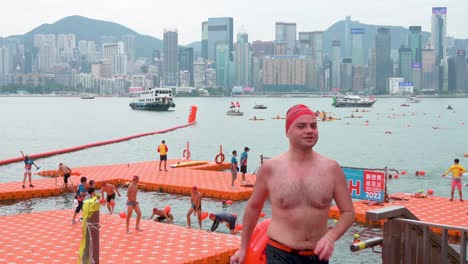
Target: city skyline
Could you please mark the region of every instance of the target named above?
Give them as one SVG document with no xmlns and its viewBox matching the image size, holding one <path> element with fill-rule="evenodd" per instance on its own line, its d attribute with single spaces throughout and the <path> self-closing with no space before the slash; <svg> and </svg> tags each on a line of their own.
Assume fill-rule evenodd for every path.
<svg viewBox="0 0 468 264">
<path fill-rule="evenodd" d="M 64 6 L 60 0 L 48 0 L 27 3 L 23 0 L 9 2 L 4 5 L 5 10 L 10 10 L 0 17 L 0 24 L 9 26 L 0 28 L 0 36 L 5 37 L 24 34 L 45 23 L 51 24 L 67 16 L 74 15 L 79 15 L 95 19 L 110 21 L 126 26 L 141 34 L 149 35 L 163 40 L 164 28 L 177 28 L 181 45 L 201 40 L 201 23 L 211 17 L 234 17 L 234 36 L 244 27 L 251 40 L 275 40 L 275 22 L 291 22 L 297 24 L 297 31 L 308 31 L 325 30 L 337 21 L 344 20 L 345 16 L 350 15 L 352 20 L 367 24 L 401 26 L 407 28 L 414 25 L 422 26 L 423 31 L 431 32 L 431 9 L 435 6 L 445 6 L 449 15 L 447 26 L 447 36 L 464 39 L 468 38 L 468 29 L 463 21 L 465 12 L 468 8 L 468 1 L 448 0 L 444 1 L 424 0 L 405 1 L 399 0 L 374 2 L 369 0 L 358 0 L 352 2 L 335 0 L 321 1 L 310 1 L 302 0 L 296 1 L 289 6 L 285 6 L 278 1 L 267 1 L 261 0 L 253 2 L 244 0 L 233 2 L 227 2 L 220 5 L 218 1 L 208 0 L 197 2 L 175 0 L 168 3 L 157 3 L 147 0 L 139 0 L 131 2 L 118 0 L 112 1 L 98 1 L 84 0 L 75 5 Z M 21 23 L 11 23 L 19 19 L 17 14 L 21 14 Z M 388 14 L 399 14 L 394 16 Z M 29 8 L 25 9 L 26 4 Z"/>
</svg>

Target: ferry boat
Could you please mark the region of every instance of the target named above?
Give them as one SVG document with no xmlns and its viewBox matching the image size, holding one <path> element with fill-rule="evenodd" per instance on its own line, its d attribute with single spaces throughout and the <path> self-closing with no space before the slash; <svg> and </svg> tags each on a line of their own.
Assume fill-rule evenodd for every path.
<svg viewBox="0 0 468 264">
<path fill-rule="evenodd" d="M 134 110 L 139 110 L 160 111 L 167 111 L 171 108 L 175 107 L 175 102 L 174 104 L 173 98 L 172 89 L 168 88 L 155 88 L 147 90 L 132 92 L 131 96 L 134 100 L 128 105 Z"/>
<path fill-rule="evenodd" d="M 267 109 L 267 106 L 266 106 L 262 104 L 254 104 L 256 105 L 252 108 L 255 109 Z"/>
<path fill-rule="evenodd" d="M 421 100 L 421 98 L 414 96 L 412 96 L 408 98 L 408 102 L 411 103 L 419 103 Z"/>
<path fill-rule="evenodd" d="M 227 115 L 232 116 L 243 116 L 244 112 L 238 111 L 240 110 L 236 110 L 232 108 L 226 112 Z"/>
<path fill-rule="evenodd" d="M 361 98 L 360 96 L 356 95 L 346 95 L 344 96 L 334 96 L 332 105 L 336 107 L 372 107 L 375 102 L 376 102 L 375 98 Z"/>
<path fill-rule="evenodd" d="M 95 96 L 88 94 L 82 94 L 81 97 L 81 99 L 94 99 L 95 97 Z"/>
</svg>

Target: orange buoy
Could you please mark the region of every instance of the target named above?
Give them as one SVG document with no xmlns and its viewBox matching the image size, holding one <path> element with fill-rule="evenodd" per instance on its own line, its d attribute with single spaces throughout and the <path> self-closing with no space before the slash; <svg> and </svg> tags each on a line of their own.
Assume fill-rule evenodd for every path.
<svg viewBox="0 0 468 264">
<path fill-rule="evenodd" d="M 428 195 L 433 195 L 434 194 L 434 190 L 432 189 L 428 189 L 427 192 Z"/>
<path fill-rule="evenodd" d="M 245 264 L 266 264 L 266 257 L 265 252 L 266 244 L 268 240 L 267 230 L 271 219 L 266 219 L 266 220 L 258 224 L 255 228 L 251 236 L 250 240 L 249 245 L 245 259 Z"/>
<path fill-rule="evenodd" d="M 235 229 L 235 230 L 239 231 L 242 230 L 242 226 L 243 228 L 242 224 L 236 224 Z"/>
<path fill-rule="evenodd" d="M 419 175 L 423 176 L 427 173 L 425 171 L 419 171 Z"/>
<path fill-rule="evenodd" d="M 188 123 L 192 123 L 196 121 L 196 116 L 198 107 L 196 106 L 191 106 L 190 109 L 188 121 Z"/>
<path fill-rule="evenodd" d="M 399 177 L 398 173 L 397 175 L 396 173 L 393 177 L 393 178 L 398 179 Z"/>
<path fill-rule="evenodd" d="M 119 216 L 123 219 L 127 218 L 126 217 L 126 213 L 123 211 L 119 213 Z"/>
<path fill-rule="evenodd" d="M 201 220 L 205 220 L 208 216 L 208 212 L 202 212 L 201 215 Z"/>
<path fill-rule="evenodd" d="M 171 210 L 171 206 L 166 206 L 164 209 L 165 213 L 168 214 L 169 214 Z"/>
<path fill-rule="evenodd" d="M 228 200 L 227 199 L 226 204 L 231 205 L 233 204 L 233 201 L 232 200 Z"/>
<path fill-rule="evenodd" d="M 261 217 L 265 217 L 266 214 L 263 212 L 261 212 L 259 216 Z"/>
<path fill-rule="evenodd" d="M 402 173 L 400 174 L 405 175 L 406 173 L 406 171 L 404 170 L 400 172 Z"/>
</svg>

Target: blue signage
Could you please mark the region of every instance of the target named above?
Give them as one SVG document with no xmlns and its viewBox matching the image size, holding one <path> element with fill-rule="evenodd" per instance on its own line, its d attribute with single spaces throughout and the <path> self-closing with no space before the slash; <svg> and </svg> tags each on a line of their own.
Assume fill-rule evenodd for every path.
<svg viewBox="0 0 468 264">
<path fill-rule="evenodd" d="M 380 202 L 384 202 L 385 194 L 384 195 L 385 177 L 385 173 L 382 171 L 375 171 L 355 168 L 351 168 L 343 167 L 344 172 L 348 188 L 350 194 L 353 199 L 370 200 Z"/>
<path fill-rule="evenodd" d="M 414 86 L 413 82 L 399 82 L 399 86 Z"/>
<path fill-rule="evenodd" d="M 433 7 L 432 9 L 432 13 L 435 14 L 447 14 L 447 7 Z"/>
<path fill-rule="evenodd" d="M 365 28 L 351 28 L 351 34 L 364 34 L 365 32 Z"/>
<path fill-rule="evenodd" d="M 412 66 L 412 68 L 417 69 L 421 69 L 422 67 L 421 63 L 415 62 L 417 63 L 413 63 Z"/>
</svg>

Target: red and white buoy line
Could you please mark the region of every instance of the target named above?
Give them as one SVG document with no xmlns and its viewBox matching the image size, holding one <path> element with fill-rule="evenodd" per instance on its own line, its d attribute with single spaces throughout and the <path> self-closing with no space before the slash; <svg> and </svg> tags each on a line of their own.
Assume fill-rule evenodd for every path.
<svg viewBox="0 0 468 264">
<path fill-rule="evenodd" d="M 137 134 L 120 138 L 92 143 L 73 147 L 40 153 L 28 155 L 32 158 L 35 159 L 41 158 L 67 153 L 73 152 L 89 148 L 105 145 L 117 143 L 130 140 L 136 138 L 158 134 L 161 134 L 187 127 L 194 125 L 197 121 L 193 121 L 186 124 L 173 127 L 162 130 L 156 131 Z M 0 160 L 0 166 L 23 161 L 25 157 L 18 157 L 2 160 Z"/>
</svg>

